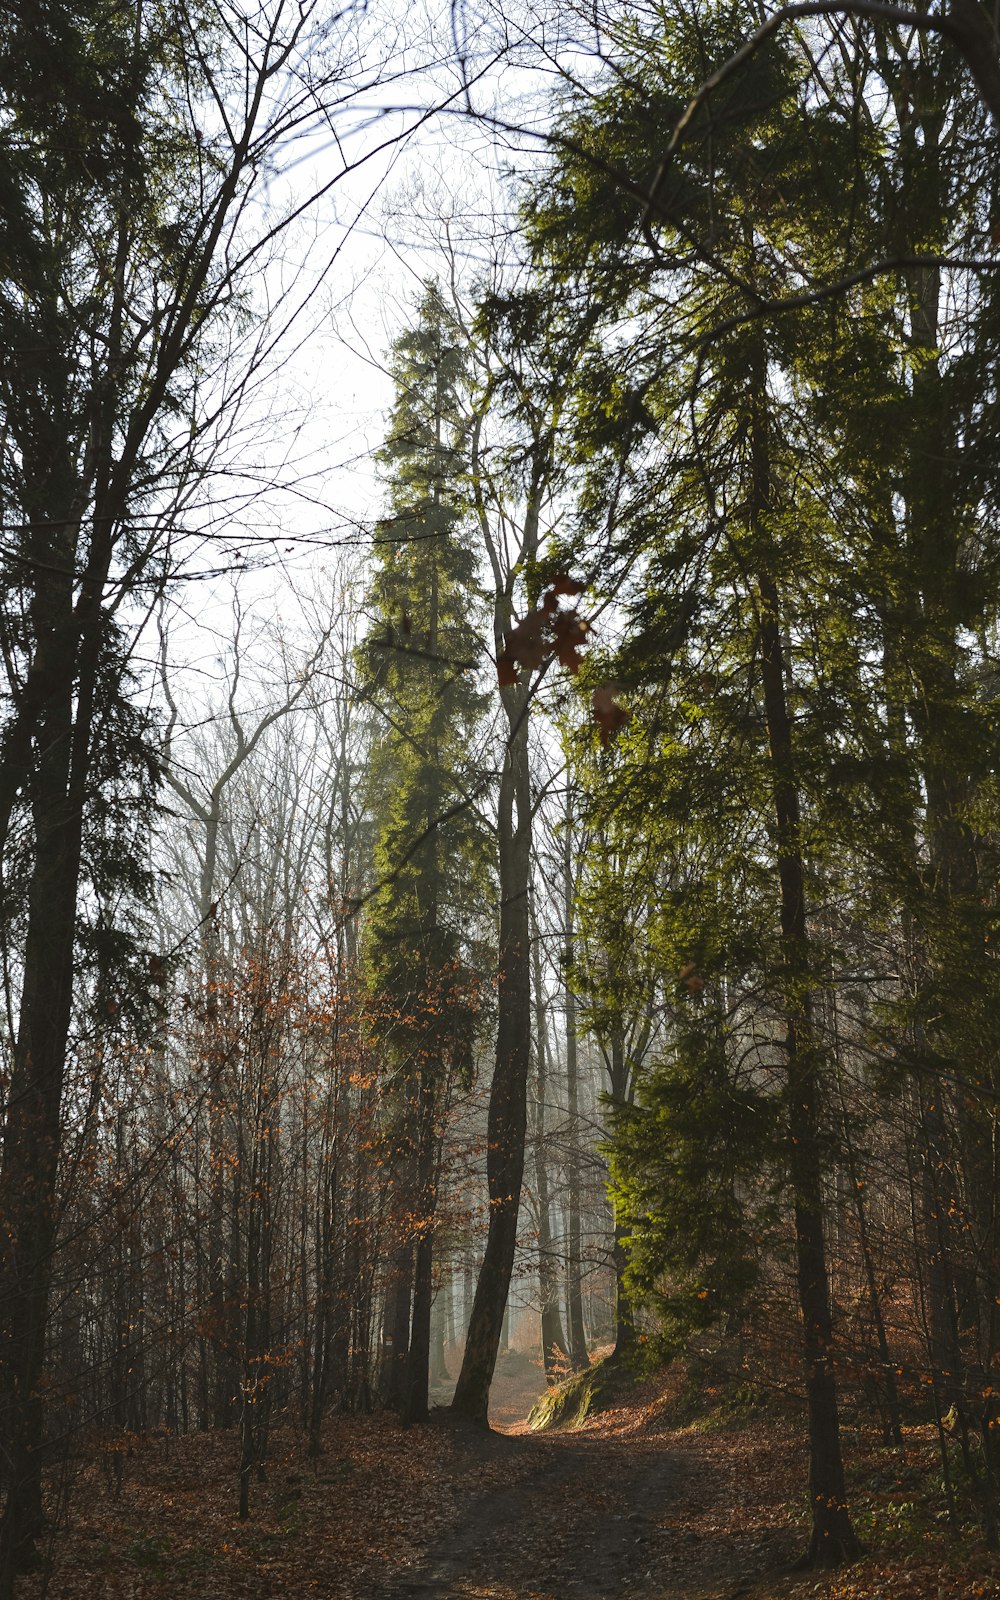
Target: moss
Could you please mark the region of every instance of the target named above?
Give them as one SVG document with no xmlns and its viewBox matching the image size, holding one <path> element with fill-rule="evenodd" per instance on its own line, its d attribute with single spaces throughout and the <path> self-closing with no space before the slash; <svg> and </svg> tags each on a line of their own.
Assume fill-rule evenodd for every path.
<svg viewBox="0 0 1000 1600">
<path fill-rule="evenodd" d="M 640 1375 L 629 1361 L 610 1355 L 600 1360 L 590 1367 L 551 1387 L 539 1398 L 529 1415 L 529 1425 L 536 1430 L 558 1427 L 579 1427 L 589 1416 L 627 1403 Z"/>
</svg>

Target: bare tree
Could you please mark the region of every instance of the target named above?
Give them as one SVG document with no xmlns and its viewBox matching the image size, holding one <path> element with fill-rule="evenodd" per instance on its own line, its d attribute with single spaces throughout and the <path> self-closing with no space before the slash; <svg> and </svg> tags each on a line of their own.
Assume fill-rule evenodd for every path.
<svg viewBox="0 0 1000 1600">
<path fill-rule="evenodd" d="M 249 404 L 282 339 L 316 291 L 315 273 L 288 292 L 267 270 L 291 232 L 332 190 L 422 119 L 421 111 L 380 128 L 373 92 L 402 74 L 409 44 L 398 24 L 385 28 L 365 8 L 271 0 L 252 10 L 225 0 L 208 26 L 202 9 L 104 6 L 96 1 L 84 17 L 52 9 L 18 8 L 4 42 L 0 129 L 18 156 L 4 202 L 13 247 L 0 294 L 0 438 L 4 470 L 2 563 L 8 591 L 0 621 L 7 688 L 0 748 L 0 830 L 8 905 L 6 964 L 13 1046 L 0 1175 L 0 1213 L 3 1217 L 4 1511 L 0 1537 L 0 1595 L 6 1596 L 43 1523 L 40 1482 L 43 1412 L 38 1381 L 44 1357 L 67 1051 L 76 1004 L 78 913 L 103 892 L 110 863 L 141 860 L 127 826 L 147 810 L 155 763 L 155 737 L 130 696 L 136 640 L 150 603 L 203 540 L 207 519 L 225 510 L 218 483 L 198 510 L 214 447 L 219 468 L 241 406 Z M 296 154 L 325 140 L 322 180 L 303 190 L 286 173 Z"/>
</svg>

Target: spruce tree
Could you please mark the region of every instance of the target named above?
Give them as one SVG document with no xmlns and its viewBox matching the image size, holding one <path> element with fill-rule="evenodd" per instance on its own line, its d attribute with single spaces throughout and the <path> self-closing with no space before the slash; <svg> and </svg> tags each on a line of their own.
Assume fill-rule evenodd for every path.
<svg viewBox="0 0 1000 1600">
<path fill-rule="evenodd" d="M 688 1186 L 699 1173 L 707 1203 L 733 1161 L 712 1144 L 738 1117 L 739 1065 L 752 1045 L 754 1094 L 767 1082 L 781 1121 L 755 1115 L 766 1184 L 783 1183 L 803 1322 L 813 1464 L 811 1560 L 826 1562 L 857 1547 L 842 1505 L 825 1235 L 832 1192 L 820 1176 L 851 1165 L 851 1130 L 835 1096 L 837 988 L 857 962 L 872 965 L 884 998 L 855 1029 L 882 1062 L 881 1085 L 916 1101 L 924 1163 L 915 1265 L 930 1306 L 929 1377 L 939 1411 L 950 1400 L 969 1473 L 980 1484 L 986 1534 L 994 1533 L 990 1412 L 983 1413 L 980 1470 L 968 1445 L 966 1419 L 993 1359 L 996 1189 L 986 1153 L 995 1125 L 995 979 L 987 953 L 995 911 L 992 805 L 998 751 L 987 691 L 998 598 L 992 516 L 995 455 L 992 286 L 961 275 L 984 241 L 993 183 L 978 154 L 984 120 L 941 42 L 867 22 L 817 70 L 816 41 L 787 28 L 685 116 L 692 88 L 738 49 L 741 8 L 713 5 L 621 27 L 619 67 L 566 106 L 561 153 L 527 208 L 536 260 L 570 325 L 601 284 L 604 310 L 567 443 L 581 484 L 577 550 L 626 615 L 625 645 L 603 670 L 627 685 L 633 720 L 618 761 L 590 785 L 590 817 L 616 833 L 633 860 L 666 862 L 673 876 L 652 941 L 676 990 L 668 1042 L 619 1136 L 617 1173 L 648 1285 L 660 1267 L 694 1287 L 679 1232 L 697 1221 Z M 692 1229 L 689 1267 L 706 1272 L 706 1233 Z M 748 1209 L 749 1237 L 768 1236 Z M 706 1109 L 701 1130 L 687 1098 Z"/>
<path fill-rule="evenodd" d="M 484 702 L 475 679 L 482 644 L 475 625 L 480 601 L 466 505 L 467 439 L 462 404 L 464 346 L 436 285 L 426 285 L 415 322 L 393 345 L 392 373 L 397 391 L 388 436 L 379 457 L 388 482 L 391 514 L 380 526 L 376 552 L 379 565 L 369 594 L 374 621 L 363 653 L 369 692 L 386 719 L 373 755 L 369 780 L 376 881 L 365 924 L 364 957 L 375 1020 L 386 1043 L 393 1086 L 391 1144 L 402 1208 L 415 1220 L 399 1241 L 388 1305 L 384 1394 L 411 1421 L 427 1416 L 434 1228 L 440 1142 L 451 1087 L 471 1074 L 481 1000 L 485 835 L 473 800 L 482 783 L 471 747 Z"/>
</svg>

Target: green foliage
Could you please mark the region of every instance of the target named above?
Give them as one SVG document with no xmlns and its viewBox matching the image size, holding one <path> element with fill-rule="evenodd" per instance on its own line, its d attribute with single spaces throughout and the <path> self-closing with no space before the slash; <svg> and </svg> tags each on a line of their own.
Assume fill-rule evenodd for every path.
<svg viewBox="0 0 1000 1600">
<path fill-rule="evenodd" d="M 482 1004 L 482 893 L 486 878 L 486 841 L 475 798 L 482 785 L 470 747 L 485 702 L 475 680 L 482 645 L 476 625 L 480 606 L 466 500 L 466 423 L 461 409 L 465 358 L 461 336 L 435 285 L 426 287 L 414 324 L 393 346 L 393 369 L 397 398 L 380 460 L 387 476 L 393 515 L 379 526 L 378 567 L 369 596 L 375 619 L 361 656 L 371 698 L 385 716 L 384 731 L 374 750 L 368 780 L 369 801 L 376 821 L 374 864 L 377 883 L 366 918 L 364 948 L 369 985 L 377 1000 L 379 1027 L 409 1071 L 438 1073 L 444 1065 L 468 1080 Z"/>
<path fill-rule="evenodd" d="M 573 737 L 594 859 L 585 858 L 575 979 L 586 1020 L 603 1045 L 649 1015 L 653 1066 L 640 1073 L 636 1108 L 617 1111 L 612 1148 L 616 1208 L 630 1235 L 633 1285 L 657 1299 L 672 1339 L 752 1305 L 757 1262 L 780 1241 L 787 1131 L 780 1083 L 788 1018 L 806 1019 L 817 1089 L 816 1161 L 834 1166 L 842 1136 L 829 1071 L 841 1003 L 867 1050 L 862 1069 L 898 1093 L 903 1080 L 969 1079 L 980 1111 L 955 1106 L 969 1195 L 979 1185 L 979 1250 L 992 1250 L 987 1154 L 1000 1070 L 995 960 L 997 735 L 993 659 L 1000 596 L 993 511 L 996 478 L 995 277 L 947 276 L 933 263 L 894 270 L 891 258 L 976 254 L 992 207 L 993 180 L 978 153 L 984 115 L 961 89 L 953 56 L 933 35 L 906 43 L 877 22 L 860 24 L 855 51 L 825 50 L 793 26 L 710 93 L 674 138 L 692 90 L 735 52 L 748 26 L 741 6 L 682 7 L 652 7 L 620 32 L 614 65 L 565 97 L 556 156 L 523 207 L 540 296 L 559 298 L 567 327 L 588 318 L 589 348 L 566 403 L 566 457 L 579 497 L 570 561 L 618 610 L 621 644 L 592 670 L 621 686 L 632 720 L 608 750 L 582 730 Z M 791 947 L 780 890 L 790 854 L 803 864 L 807 935 Z M 790 748 L 775 749 L 763 683 L 767 652 L 779 648 Z M 777 824 L 778 796 L 795 795 L 795 826 Z"/>
<path fill-rule="evenodd" d="M 642 1375 L 637 1364 L 616 1356 L 607 1356 L 595 1362 L 584 1371 L 574 1374 L 558 1384 L 550 1386 L 539 1398 L 529 1414 L 528 1423 L 536 1432 L 558 1427 L 579 1427 L 590 1417 L 602 1411 L 628 1404 Z"/>
<path fill-rule="evenodd" d="M 615 1110 L 611 1151 L 611 1182 L 616 1214 L 625 1231 L 631 1286 L 655 1305 L 671 1353 L 679 1353 L 694 1332 L 745 1319 L 754 1309 L 761 1262 L 774 1244 L 780 1211 L 778 1195 L 782 1167 L 781 1100 L 775 1085 L 751 1070 L 740 1071 L 729 1056 L 723 1019 L 708 1014 L 680 1028 L 669 1052 L 643 1073 L 635 1104 Z"/>
<path fill-rule="evenodd" d="M 5 597 L 0 624 L 7 683 L 0 739 L 5 961 L 16 972 L 27 923 L 29 886 L 37 863 L 36 812 L 47 750 L 72 747 L 68 833 L 83 817 L 75 958 L 81 1008 L 94 1005 L 103 1028 L 112 1016 L 146 1028 L 151 1014 L 146 962 L 152 940 L 146 913 L 152 888 L 148 836 L 156 814 L 158 730 L 140 696 L 132 658 L 136 586 L 142 584 L 141 614 L 171 561 L 158 521 L 176 480 L 193 466 L 166 418 L 188 407 L 199 338 L 173 351 L 162 417 L 135 418 L 146 402 L 184 267 L 178 245 L 195 230 L 205 191 L 195 181 L 198 139 L 178 114 L 177 17 L 155 4 L 141 9 L 88 0 L 82 4 L 16 8 L 0 40 L 0 127 L 5 153 L 0 189 L 0 506 L 6 529 L 0 560 Z M 56 734 L 60 701 L 72 706 L 75 730 Z"/>
</svg>

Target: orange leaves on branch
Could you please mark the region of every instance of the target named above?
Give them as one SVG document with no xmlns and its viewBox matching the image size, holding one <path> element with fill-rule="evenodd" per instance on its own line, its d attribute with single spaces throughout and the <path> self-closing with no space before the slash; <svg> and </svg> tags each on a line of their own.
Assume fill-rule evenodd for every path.
<svg viewBox="0 0 1000 1600">
<path fill-rule="evenodd" d="M 690 961 L 682 967 L 678 975 L 679 982 L 685 985 L 689 994 L 694 996 L 702 992 L 705 986 L 704 979 L 697 972 L 696 963 Z"/>
<path fill-rule="evenodd" d="M 548 586 L 548 590 L 555 596 L 579 597 L 583 592 L 583 584 L 564 573 L 558 573 Z"/>
<path fill-rule="evenodd" d="M 521 669 L 535 670 L 542 666 L 552 652 L 551 642 L 548 634 L 549 613 L 543 609 L 530 611 L 513 629 L 508 636 L 505 648 L 497 662 L 499 680 L 502 686 L 511 686 L 516 684 Z"/>
<path fill-rule="evenodd" d="M 557 610 L 553 618 L 552 629 L 554 654 L 561 665 L 574 674 L 578 671 L 581 664 L 581 651 L 590 625 L 574 611 L 565 611 Z"/>
<path fill-rule="evenodd" d="M 514 686 L 522 670 L 537 670 L 553 657 L 575 674 L 581 663 L 580 651 L 588 631 L 588 624 L 575 607 L 563 608 L 560 604 L 560 597 L 576 598 L 583 593 L 583 584 L 561 572 L 553 578 L 544 591 L 539 605 L 529 612 L 510 632 L 497 662 L 499 683 L 503 686 Z"/>
<path fill-rule="evenodd" d="M 583 592 L 583 584 L 565 573 L 557 573 L 547 585 L 538 604 L 512 628 L 497 662 L 498 680 L 501 687 L 514 687 L 522 672 L 538 670 L 553 659 L 574 675 L 580 670 L 591 624 L 580 614 L 577 604 L 562 606 L 562 599 L 576 601 Z M 618 702 L 613 686 L 602 686 L 592 692 L 592 710 L 603 744 L 628 721 L 629 712 Z"/>
</svg>

